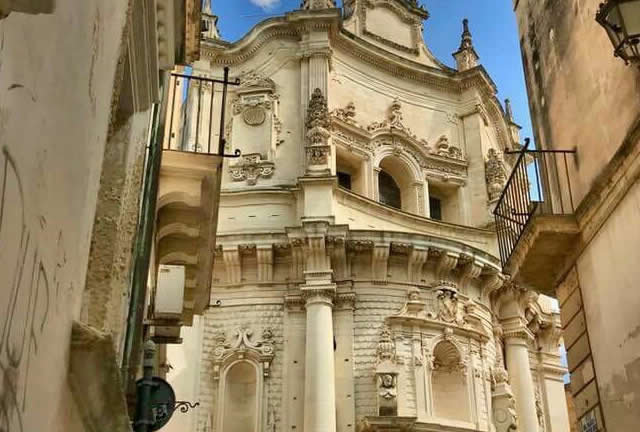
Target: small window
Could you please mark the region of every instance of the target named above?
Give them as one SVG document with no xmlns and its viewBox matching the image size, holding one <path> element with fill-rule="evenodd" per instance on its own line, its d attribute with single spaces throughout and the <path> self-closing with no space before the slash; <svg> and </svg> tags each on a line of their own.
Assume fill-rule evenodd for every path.
<svg viewBox="0 0 640 432">
<path fill-rule="evenodd" d="M 395 181 L 392 176 L 384 171 L 380 171 L 379 176 L 379 194 L 381 203 L 387 205 L 400 209 L 402 209 L 401 191 L 399 187 Z"/>
<path fill-rule="evenodd" d="M 431 219 L 438 220 L 442 220 L 442 203 L 440 199 L 435 197 L 429 197 L 430 217 Z"/>
<path fill-rule="evenodd" d="M 352 189 L 352 178 L 350 174 L 343 172 L 338 172 L 337 174 L 338 178 L 338 182 L 340 187 L 350 190 Z"/>
</svg>

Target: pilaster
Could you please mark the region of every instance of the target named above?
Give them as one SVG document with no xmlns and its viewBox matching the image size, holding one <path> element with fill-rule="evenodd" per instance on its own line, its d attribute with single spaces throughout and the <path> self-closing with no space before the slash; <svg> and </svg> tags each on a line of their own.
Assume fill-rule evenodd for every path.
<svg viewBox="0 0 640 432">
<path fill-rule="evenodd" d="M 223 249 L 223 259 L 225 266 L 227 275 L 227 279 L 228 283 L 233 284 L 239 284 L 241 281 L 242 272 L 240 252 L 238 246 Z"/>
</svg>

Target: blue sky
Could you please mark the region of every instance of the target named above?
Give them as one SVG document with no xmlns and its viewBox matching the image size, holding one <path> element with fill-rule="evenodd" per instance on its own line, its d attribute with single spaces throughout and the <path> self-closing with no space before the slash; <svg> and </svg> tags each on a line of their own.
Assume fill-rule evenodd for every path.
<svg viewBox="0 0 640 432">
<path fill-rule="evenodd" d="M 446 64 L 455 66 L 451 55 L 459 46 L 463 18 L 468 18 L 476 50 L 480 57 L 480 61 L 488 71 L 498 87 L 498 98 L 503 102 L 505 98 L 511 99 L 516 122 L 523 126 L 521 138 L 532 137 L 528 105 L 520 52 L 516 20 L 511 0 L 421 0 L 432 16 L 425 22 L 425 41 L 437 58 Z M 213 12 L 220 17 L 219 26 L 223 38 L 228 41 L 234 41 L 240 38 L 253 26 L 266 18 L 296 9 L 300 4 L 300 0 L 212 0 Z"/>
</svg>

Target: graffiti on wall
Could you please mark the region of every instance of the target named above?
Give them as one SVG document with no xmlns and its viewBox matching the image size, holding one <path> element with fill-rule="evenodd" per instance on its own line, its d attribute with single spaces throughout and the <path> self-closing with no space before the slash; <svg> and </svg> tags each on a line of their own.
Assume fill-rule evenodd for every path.
<svg viewBox="0 0 640 432">
<path fill-rule="evenodd" d="M 63 235 L 60 230 L 53 234 L 44 216 L 32 224 L 28 215 L 28 204 L 24 189 L 23 178 L 14 159 L 7 148 L 3 147 L 0 153 L 0 432 L 26 432 L 25 423 L 29 391 L 39 387 L 33 383 L 33 373 L 35 360 L 42 355 L 42 343 L 45 332 L 57 314 L 65 280 L 66 258 Z"/>
</svg>

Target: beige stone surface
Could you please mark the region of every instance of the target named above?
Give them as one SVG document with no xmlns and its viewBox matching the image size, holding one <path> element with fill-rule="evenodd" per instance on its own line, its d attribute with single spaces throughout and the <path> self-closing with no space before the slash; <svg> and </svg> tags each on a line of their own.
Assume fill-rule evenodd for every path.
<svg viewBox="0 0 640 432">
<path fill-rule="evenodd" d="M 395 431 L 411 424 L 421 430 L 506 431 L 517 416 L 527 416 L 526 424 L 556 432 L 569 432 L 558 347 L 559 317 L 544 301 L 507 281 L 499 268 L 492 214 L 496 189 L 507 180 L 494 173 L 510 169 L 501 153 L 515 146 L 513 131 L 486 72 L 461 58 L 464 73 L 440 64 L 423 43 L 419 29 L 426 12 L 405 1 L 354 1 L 352 15 L 341 24 L 338 9 L 298 10 L 261 23 L 236 43 L 205 41 L 193 74 L 219 77 L 225 64 L 242 83 L 230 93 L 226 129 L 231 138 L 227 151 L 242 150 L 245 158 L 225 161 L 210 307 L 203 317 L 201 353 L 196 353 L 190 341 L 187 350 L 170 353 L 169 361 L 178 371 L 199 370 L 196 379 L 192 373 L 169 376 L 178 386 L 197 380 L 199 407 L 196 425 L 169 425 L 169 431 L 230 432 L 228 413 L 242 411 L 258 431 L 350 432 L 376 430 Z M 520 344 L 517 357 L 504 361 L 502 324 L 532 335 Z M 386 196 L 383 172 L 394 178 L 402 202 L 398 209 L 380 203 Z M 237 364 L 251 365 L 246 375 L 258 374 L 255 383 L 234 378 L 233 371 Z M 436 196 L 441 202 L 443 220 L 436 220 L 428 201 Z M 351 190 L 339 187 L 338 172 L 351 174 Z M 234 398 L 228 390 L 243 385 L 246 393 Z M 472 40 L 463 40 L 461 50 L 471 55 Z M 526 383 L 513 391 L 509 383 Z"/>
<path fill-rule="evenodd" d="M 636 183 L 628 193 L 627 197 L 612 214 L 591 245 L 580 258 L 577 264 L 581 285 L 596 373 L 603 403 L 603 409 L 608 428 L 627 428 L 638 423 L 637 394 L 640 384 L 636 368 L 639 362 L 640 342 L 637 329 L 640 324 L 640 319 L 636 312 L 640 304 L 640 300 L 632 288 L 640 276 L 637 264 L 637 248 L 633 247 L 640 242 L 640 227 L 637 222 L 640 208 L 640 184 Z"/>
<path fill-rule="evenodd" d="M 568 165 L 580 234 L 580 238 L 568 252 L 559 270 L 562 281 L 557 288 L 568 347 L 569 367 L 572 371 L 572 385 L 578 418 L 595 406 L 598 427 L 613 431 L 635 429 L 638 423 L 637 395 L 638 379 L 637 309 L 639 300 L 636 291 L 638 252 L 634 246 L 639 242 L 638 123 L 640 108 L 637 96 L 639 71 L 613 56 L 613 48 L 604 30 L 594 19 L 600 3 L 596 1 L 569 1 L 546 5 L 533 1 L 522 0 L 514 3 L 520 31 L 525 71 L 537 144 L 545 148 L 577 150 L 576 158 Z"/>
<path fill-rule="evenodd" d="M 71 394 L 67 377 L 72 319 L 79 319 L 103 158 L 108 133 L 115 77 L 128 5 L 126 1 L 102 2 L 93 1 L 79 2 L 59 0 L 52 13 L 36 15 L 13 13 L 0 21 L 2 40 L 0 51 L 0 240 L 0 316 L 4 330 L 0 344 L 0 422 L 6 430 L 23 432 L 40 430 L 61 431 L 80 431 L 85 429 Z"/>
</svg>

